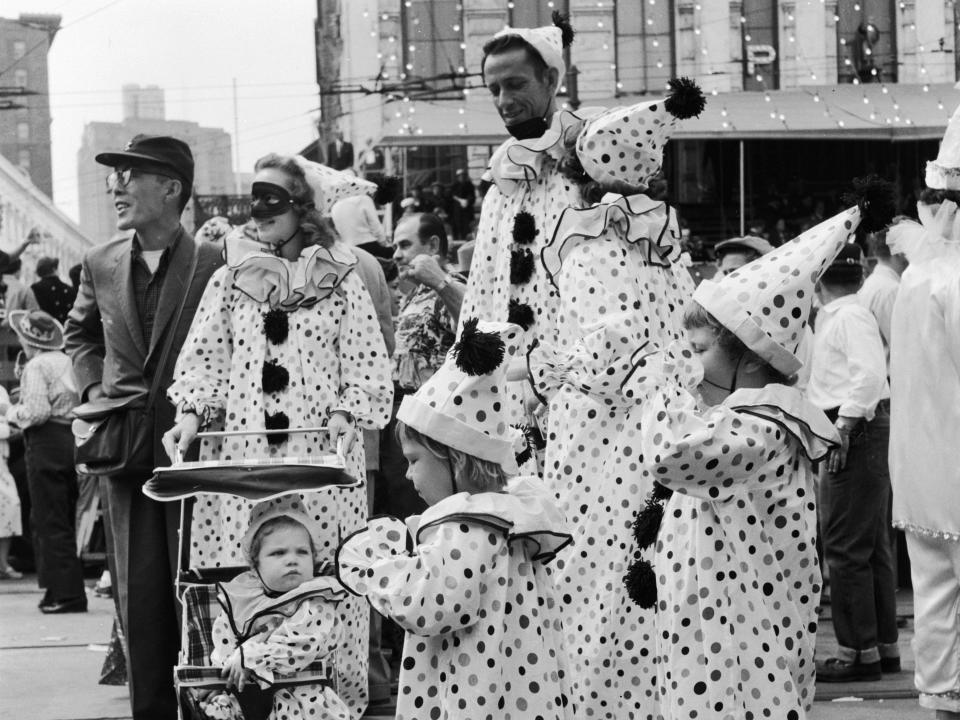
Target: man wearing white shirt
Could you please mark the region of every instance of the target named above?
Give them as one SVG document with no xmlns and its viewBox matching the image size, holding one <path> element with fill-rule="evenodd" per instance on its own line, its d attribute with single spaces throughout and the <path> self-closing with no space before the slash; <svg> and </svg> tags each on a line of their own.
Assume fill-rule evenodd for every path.
<svg viewBox="0 0 960 720">
<path fill-rule="evenodd" d="M 903 254 L 892 254 L 886 243 L 885 232 L 872 234 L 868 240 L 869 247 L 877 262 L 872 272 L 866 279 L 858 294 L 861 304 L 868 308 L 876 318 L 883 341 L 889 355 L 891 324 L 891 318 L 894 304 L 900 284 L 900 278 L 908 263 Z"/>
<path fill-rule="evenodd" d="M 817 291 L 823 306 L 818 314 L 807 397 L 834 421 L 842 439 L 842 447 L 830 456 L 822 488 L 823 515 L 822 540 L 831 578 L 833 620 L 839 647 L 838 656 L 817 663 L 817 679 L 823 682 L 839 682 L 880 679 L 883 672 L 900 672 L 893 563 L 887 530 L 890 487 L 887 457 L 889 434 L 889 390 L 883 342 L 876 319 L 858 300 L 857 293 L 863 281 L 862 253 L 857 245 L 847 245 L 822 277 Z"/>
</svg>

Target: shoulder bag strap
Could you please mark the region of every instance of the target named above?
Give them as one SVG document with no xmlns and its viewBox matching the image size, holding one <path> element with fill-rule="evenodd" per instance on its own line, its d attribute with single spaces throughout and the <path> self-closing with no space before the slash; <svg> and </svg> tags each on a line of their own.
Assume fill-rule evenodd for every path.
<svg viewBox="0 0 960 720">
<path fill-rule="evenodd" d="M 181 319 L 185 304 L 193 282 L 200 251 L 199 247 L 195 246 L 186 286 L 186 290 L 181 298 L 175 315 L 169 327 L 168 335 L 165 340 L 147 400 L 146 409 L 152 409 L 156 400 L 162 375 Z"/>
</svg>

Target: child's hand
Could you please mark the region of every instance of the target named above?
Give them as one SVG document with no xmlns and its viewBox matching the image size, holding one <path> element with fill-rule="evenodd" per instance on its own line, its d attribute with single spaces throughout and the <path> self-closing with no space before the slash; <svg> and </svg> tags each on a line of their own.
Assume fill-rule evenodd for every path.
<svg viewBox="0 0 960 720">
<path fill-rule="evenodd" d="M 221 672 L 221 677 L 226 679 L 228 687 L 235 687 L 238 692 L 242 692 L 246 684 L 253 680 L 253 673 L 249 670 L 243 667 L 242 656 L 238 650 L 226 662 Z"/>
</svg>

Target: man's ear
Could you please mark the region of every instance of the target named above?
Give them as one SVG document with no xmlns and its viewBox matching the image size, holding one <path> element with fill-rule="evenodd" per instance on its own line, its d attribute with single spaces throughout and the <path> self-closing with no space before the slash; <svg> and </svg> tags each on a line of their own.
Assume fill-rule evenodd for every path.
<svg viewBox="0 0 960 720">
<path fill-rule="evenodd" d="M 183 190 L 183 181 L 176 178 L 170 178 L 170 181 L 167 186 L 167 190 L 166 194 L 171 197 L 174 205 L 177 205 L 180 201 L 181 194 Z"/>
<path fill-rule="evenodd" d="M 431 235 L 427 242 L 431 249 L 431 253 L 435 255 L 440 253 L 440 238 L 436 235 Z"/>
<path fill-rule="evenodd" d="M 560 78 L 558 69 L 554 67 L 547 67 L 547 75 L 548 85 L 555 96 L 559 87 Z"/>
</svg>

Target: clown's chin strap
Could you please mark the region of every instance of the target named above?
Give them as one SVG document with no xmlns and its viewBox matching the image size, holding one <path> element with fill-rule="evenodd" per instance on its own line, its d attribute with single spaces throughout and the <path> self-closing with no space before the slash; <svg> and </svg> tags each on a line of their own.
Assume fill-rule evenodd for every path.
<svg viewBox="0 0 960 720">
<path fill-rule="evenodd" d="M 261 242 L 266 247 L 266 251 L 272 252 L 276 256 L 280 257 L 282 248 L 295 238 L 300 232 L 300 228 L 297 228 L 289 237 L 278 243 Z"/>
</svg>

